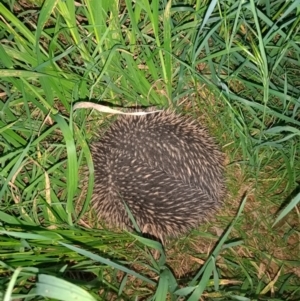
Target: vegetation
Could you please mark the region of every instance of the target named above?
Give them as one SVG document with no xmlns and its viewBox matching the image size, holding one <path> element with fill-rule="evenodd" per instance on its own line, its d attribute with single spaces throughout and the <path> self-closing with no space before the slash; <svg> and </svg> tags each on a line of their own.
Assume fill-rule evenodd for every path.
<svg viewBox="0 0 300 301">
<path fill-rule="evenodd" d="M 270 1 L 144 0 L 25 1 L 4 0 L 0 4 L 0 229 L 0 299 L 9 300 L 261 300 L 300 300 L 299 200 L 300 158 L 300 80 L 300 16 L 299 1 Z M 147 106 L 170 107 L 199 119 L 217 139 L 227 156 L 228 197 L 217 216 L 185 237 L 170 241 L 164 251 L 160 244 L 132 233 L 96 229 L 98 225 L 89 209 L 89 202 L 93 187 L 93 166 L 88 145 L 100 126 L 107 122 L 106 116 L 86 109 L 72 112 L 75 102 L 87 100 L 122 107 L 140 105 Z M 154 250 L 160 254 L 159 259 L 152 255 Z M 86 168 L 90 177 L 85 177 Z"/>
</svg>

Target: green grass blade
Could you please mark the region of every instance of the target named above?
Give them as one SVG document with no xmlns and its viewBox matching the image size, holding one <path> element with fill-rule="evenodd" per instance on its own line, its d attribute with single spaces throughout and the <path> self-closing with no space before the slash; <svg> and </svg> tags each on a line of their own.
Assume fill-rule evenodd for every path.
<svg viewBox="0 0 300 301">
<path fill-rule="evenodd" d="M 276 219 L 273 225 L 273 227 L 288 214 L 297 206 L 300 201 L 300 193 L 298 193 L 290 202 L 280 213 Z"/>
<path fill-rule="evenodd" d="M 131 275 L 136 277 L 150 284 L 155 284 L 155 282 L 151 280 L 144 276 L 143 276 L 136 272 L 130 269 L 103 257 L 92 253 L 88 251 L 79 248 L 72 245 L 61 242 L 58 243 L 76 252 L 91 259 L 101 263 L 112 267 Z"/>
<path fill-rule="evenodd" d="M 87 292 L 81 288 L 71 283 L 50 275 L 40 274 L 38 276 L 38 281 L 36 284 L 35 294 L 48 298 L 52 298 L 64 301 L 74 300 L 91 301 L 95 301 L 97 300 Z"/>
<path fill-rule="evenodd" d="M 74 212 L 74 206 L 73 204 L 74 200 L 74 196 L 78 186 L 78 177 L 77 154 L 73 134 L 70 128 L 67 124 L 63 117 L 59 115 L 55 115 L 54 118 L 59 126 L 64 136 L 65 141 L 66 145 L 68 158 L 67 163 L 67 179 L 68 187 L 67 185 L 68 193 L 67 204 L 66 209 L 68 216 L 68 221 L 71 226 L 72 224 L 72 215 Z"/>
</svg>

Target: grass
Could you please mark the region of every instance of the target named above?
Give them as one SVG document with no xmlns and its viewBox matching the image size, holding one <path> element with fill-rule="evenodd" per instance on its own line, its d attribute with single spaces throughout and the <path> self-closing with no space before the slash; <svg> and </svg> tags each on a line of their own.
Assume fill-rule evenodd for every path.
<svg viewBox="0 0 300 301">
<path fill-rule="evenodd" d="M 93 0 L 77 2 L 71 1 L 11 1 L 0 2 L 0 118 L 0 289 L 0 298 L 6 300 L 128 300 L 300 300 L 299 200 L 300 150 L 299 76 L 300 58 L 299 39 L 300 17 L 297 1 L 247 1 L 139 1 Z M 228 196 L 222 209 L 211 221 L 182 238 L 169 242 L 164 251 L 159 243 L 128 233 L 94 229 L 93 215 L 88 209 L 93 186 L 93 168 L 88 145 L 100 125 L 107 121 L 104 115 L 85 110 L 71 111 L 74 103 L 86 100 L 120 106 L 144 106 L 173 107 L 178 111 L 193 115 L 206 125 L 219 142 L 227 156 L 226 174 L 228 185 Z M 87 166 L 90 174 L 86 190 L 82 191 L 82 166 Z M 158 260 L 152 257 L 153 248 L 162 255 Z"/>
</svg>

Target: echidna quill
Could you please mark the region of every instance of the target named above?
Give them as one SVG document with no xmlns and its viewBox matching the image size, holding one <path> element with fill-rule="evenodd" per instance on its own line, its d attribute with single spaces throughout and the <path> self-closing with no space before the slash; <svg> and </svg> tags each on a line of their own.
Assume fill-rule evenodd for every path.
<svg viewBox="0 0 300 301">
<path fill-rule="evenodd" d="M 98 217 L 106 221 L 108 225 L 132 230 L 133 226 L 124 203 L 126 204 L 142 232 L 163 240 L 168 237 L 175 237 L 185 233 L 196 227 L 202 222 L 220 205 L 224 192 L 223 163 L 224 157 L 207 131 L 191 119 L 167 110 L 152 114 L 141 116 L 135 116 L 121 115 L 91 147 L 95 170 L 95 185 L 92 203 Z"/>
</svg>

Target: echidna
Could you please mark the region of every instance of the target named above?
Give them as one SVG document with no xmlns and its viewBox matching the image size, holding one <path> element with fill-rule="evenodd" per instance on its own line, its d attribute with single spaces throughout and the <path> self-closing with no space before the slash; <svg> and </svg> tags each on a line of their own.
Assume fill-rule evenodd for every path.
<svg viewBox="0 0 300 301">
<path fill-rule="evenodd" d="M 109 225 L 128 229 L 132 228 L 132 223 L 124 204 L 125 202 L 142 232 L 162 240 L 167 237 L 180 235 L 199 225 L 219 205 L 224 193 L 223 162 L 223 155 L 218 149 L 213 139 L 208 135 L 207 131 L 190 118 L 184 117 L 169 110 L 142 116 L 134 116 L 122 115 L 109 127 L 100 140 L 93 143 L 91 147 L 95 170 L 95 185 L 92 203 L 98 217 L 105 220 Z"/>
</svg>

